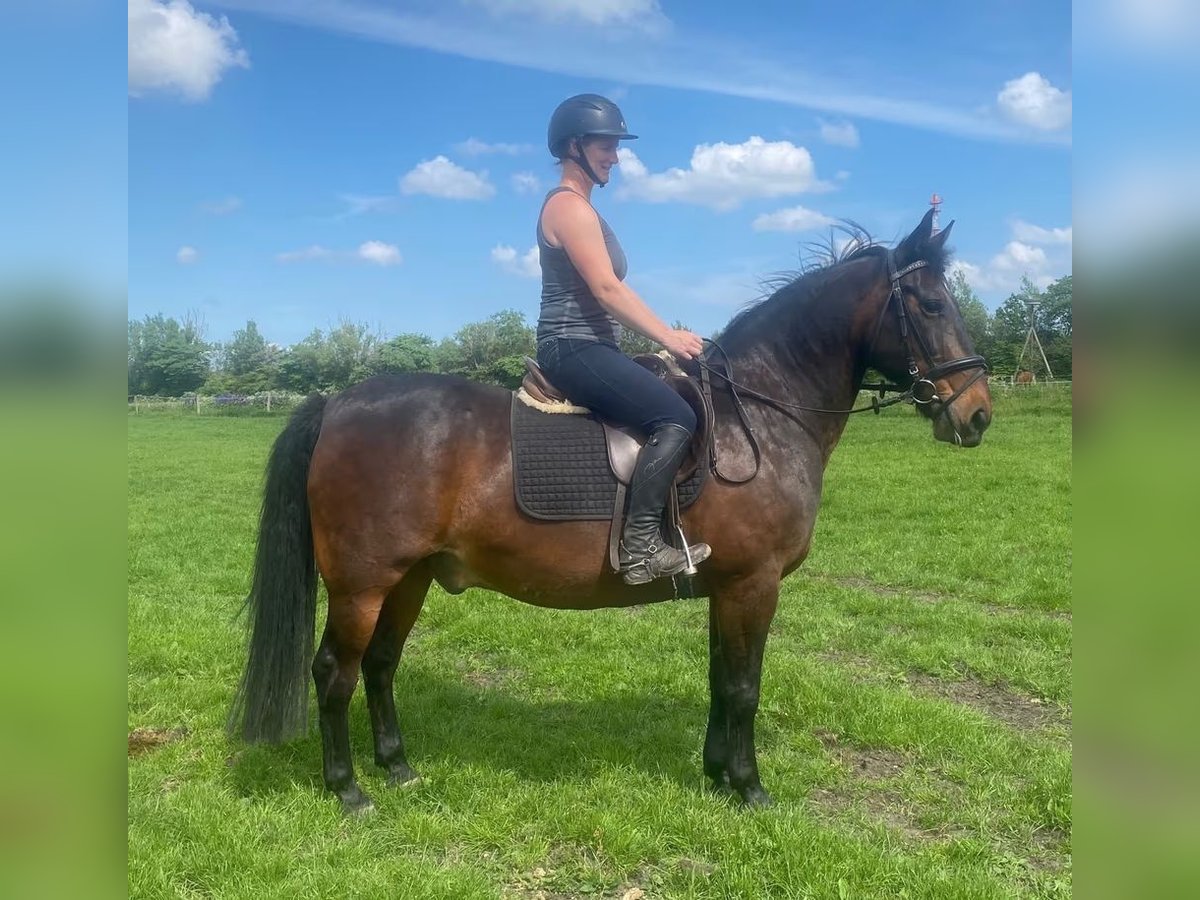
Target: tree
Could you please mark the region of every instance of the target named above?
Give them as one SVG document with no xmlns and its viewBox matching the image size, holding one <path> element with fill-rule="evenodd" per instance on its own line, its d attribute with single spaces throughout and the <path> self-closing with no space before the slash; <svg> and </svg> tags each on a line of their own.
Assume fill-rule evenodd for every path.
<svg viewBox="0 0 1200 900">
<path fill-rule="evenodd" d="M 371 374 L 401 374 L 415 372 L 427 372 L 435 370 L 435 355 L 436 347 L 432 339 L 426 335 L 414 333 L 403 333 L 381 344 L 368 364 Z"/>
<path fill-rule="evenodd" d="M 309 393 L 321 389 L 321 359 L 325 352 L 325 339 L 320 329 L 314 329 L 309 335 L 284 351 L 279 361 L 279 383 L 281 387 L 301 393 Z"/>
<path fill-rule="evenodd" d="M 371 373 L 370 364 L 380 342 L 378 336 L 371 333 L 367 325 L 343 320 L 329 333 L 319 354 L 321 388 L 325 390 L 341 390 L 368 377 Z"/>
<path fill-rule="evenodd" d="M 1029 332 L 1030 322 L 1030 304 L 1036 313 L 1037 335 L 1046 353 L 1047 359 L 1056 377 L 1070 377 L 1072 367 L 1071 276 L 1065 276 L 1041 291 L 1027 277 L 1022 279 L 1021 288 L 1009 296 L 998 308 L 993 318 L 994 351 L 993 370 L 1007 374 L 1014 372 Z M 1028 354 L 1023 365 L 1030 364 Z"/>
<path fill-rule="evenodd" d="M 445 339 L 438 347 L 436 354 L 439 371 L 463 376 L 474 380 L 498 384 L 512 388 L 519 386 L 524 369 L 523 358 L 535 354 L 535 330 L 526 323 L 523 313 L 510 309 L 495 314 L 482 322 L 470 323 L 462 328 L 451 338 Z"/>
<path fill-rule="evenodd" d="M 268 343 L 259 331 L 255 322 L 251 319 L 243 329 L 237 331 L 230 342 L 222 348 L 223 373 L 227 376 L 227 389 L 241 393 L 258 393 L 276 386 L 279 374 L 279 351 Z"/>
<path fill-rule="evenodd" d="M 985 306 L 968 282 L 963 269 L 956 269 L 950 280 L 951 293 L 955 299 L 976 353 L 988 358 L 992 349 L 992 333 L 991 320 Z"/>
<path fill-rule="evenodd" d="M 161 313 L 152 317 L 148 315 L 141 321 L 129 320 L 128 325 L 128 390 L 130 394 L 177 396 L 196 390 L 204 383 L 209 371 L 209 346 L 203 339 L 201 326 L 189 315 L 182 323 L 173 318 L 165 318 Z"/>
<path fill-rule="evenodd" d="M 1072 374 L 1073 339 L 1072 322 L 1072 275 L 1067 275 L 1050 284 L 1043 293 L 1043 302 L 1039 314 L 1039 336 L 1044 326 L 1049 338 L 1045 343 L 1045 353 L 1056 377 L 1069 378 Z"/>
</svg>

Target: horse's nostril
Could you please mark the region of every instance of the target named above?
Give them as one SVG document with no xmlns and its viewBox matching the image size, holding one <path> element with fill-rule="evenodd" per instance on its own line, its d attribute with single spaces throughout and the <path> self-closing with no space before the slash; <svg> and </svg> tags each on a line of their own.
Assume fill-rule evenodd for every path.
<svg viewBox="0 0 1200 900">
<path fill-rule="evenodd" d="M 975 428 L 980 432 L 984 431 L 990 424 L 990 414 L 984 409 L 980 407 L 973 415 L 971 421 Z"/>
</svg>

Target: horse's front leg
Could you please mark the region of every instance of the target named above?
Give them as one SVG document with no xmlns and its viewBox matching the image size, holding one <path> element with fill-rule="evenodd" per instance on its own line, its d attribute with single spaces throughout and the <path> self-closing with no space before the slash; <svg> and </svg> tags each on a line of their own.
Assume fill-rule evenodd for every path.
<svg viewBox="0 0 1200 900">
<path fill-rule="evenodd" d="M 703 754 L 703 768 L 705 775 L 712 780 L 713 788 L 717 790 L 729 790 L 728 757 L 729 739 L 722 685 L 725 680 L 716 611 L 716 601 L 711 601 L 709 613 L 709 673 L 710 707 Z"/>
<path fill-rule="evenodd" d="M 763 654 L 770 624 L 776 611 L 778 599 L 778 579 L 762 577 L 743 580 L 714 591 L 710 604 L 710 679 L 711 705 L 704 755 L 705 772 L 718 788 L 727 785 L 749 806 L 768 806 L 772 800 L 760 783 L 754 740 L 754 721 L 759 702 Z"/>
</svg>

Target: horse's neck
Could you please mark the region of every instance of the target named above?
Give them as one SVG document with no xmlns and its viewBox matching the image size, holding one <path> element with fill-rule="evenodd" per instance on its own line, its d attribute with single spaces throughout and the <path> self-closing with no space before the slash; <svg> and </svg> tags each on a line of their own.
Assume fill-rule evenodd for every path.
<svg viewBox="0 0 1200 900">
<path fill-rule="evenodd" d="M 801 307 L 791 311 L 788 323 L 771 339 L 743 349 L 733 355 L 734 379 L 754 390 L 787 403 L 827 410 L 847 410 L 853 405 L 863 378 L 861 318 L 849 307 L 840 310 L 821 307 L 821 295 L 803 299 Z M 785 415 L 775 409 L 762 414 L 772 419 L 771 429 L 788 428 L 781 420 L 792 422 L 791 427 L 808 435 L 819 443 L 826 461 L 840 437 L 849 414 L 791 410 Z"/>
</svg>

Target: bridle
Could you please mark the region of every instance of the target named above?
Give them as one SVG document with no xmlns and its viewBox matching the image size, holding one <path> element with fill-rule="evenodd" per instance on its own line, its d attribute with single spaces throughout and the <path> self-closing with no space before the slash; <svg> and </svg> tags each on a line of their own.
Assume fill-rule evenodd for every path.
<svg viewBox="0 0 1200 900">
<path fill-rule="evenodd" d="M 711 397 L 710 374 L 715 375 L 728 385 L 736 412 L 749 438 L 755 458 L 755 475 L 760 465 L 760 452 L 740 395 L 754 398 L 780 408 L 827 414 L 849 414 L 872 411 L 877 414 L 885 407 L 909 401 L 918 407 L 927 408 L 932 404 L 940 404 L 935 416 L 946 415 L 951 404 L 988 372 L 986 360 L 980 355 L 965 356 L 939 363 L 935 362 L 928 340 L 918 321 L 908 315 L 900 282 L 907 275 L 930 264 L 924 260 L 918 260 L 900 269 L 896 268 L 894 250 L 888 248 L 885 263 L 891 287 L 887 299 L 882 305 L 874 327 L 866 358 L 871 359 L 888 310 L 895 304 L 901 339 L 907 354 L 907 370 L 911 383 L 906 387 L 886 382 L 862 384 L 860 389 L 878 391 L 869 405 L 847 409 L 827 409 L 786 402 L 754 390 L 735 381 L 732 376 L 732 364 L 725 350 L 715 340 L 703 339 L 719 352 L 728 373 L 710 365 L 702 358 L 698 360 L 703 391 Z M 966 382 L 944 400 L 938 392 L 935 379 L 970 369 L 978 370 Z M 926 366 L 923 375 L 913 353 L 914 339 Z M 714 453 L 714 472 L 724 480 L 739 483 L 748 479 L 729 479 L 716 469 Z M 895 397 L 883 400 L 885 393 L 896 393 Z"/>
<path fill-rule="evenodd" d="M 926 260 L 918 260 L 898 270 L 895 264 L 894 250 L 888 249 L 886 261 L 891 288 L 888 298 L 883 305 L 875 325 L 867 356 L 870 360 L 888 310 L 895 302 L 901 337 L 907 352 L 907 371 L 912 382 L 905 392 L 916 406 L 926 406 L 933 403 L 940 404 L 939 415 L 946 413 L 952 403 L 988 371 L 986 360 L 980 355 L 965 356 L 936 364 L 927 339 L 918 319 L 909 317 L 903 298 L 903 291 L 900 282 L 904 276 L 928 265 Z M 978 370 L 944 401 L 937 391 L 935 379 L 970 369 Z M 921 373 L 913 354 L 910 332 L 915 339 L 926 364 L 925 373 Z M 893 386 L 884 385 L 880 387 L 881 392 Z"/>
</svg>

